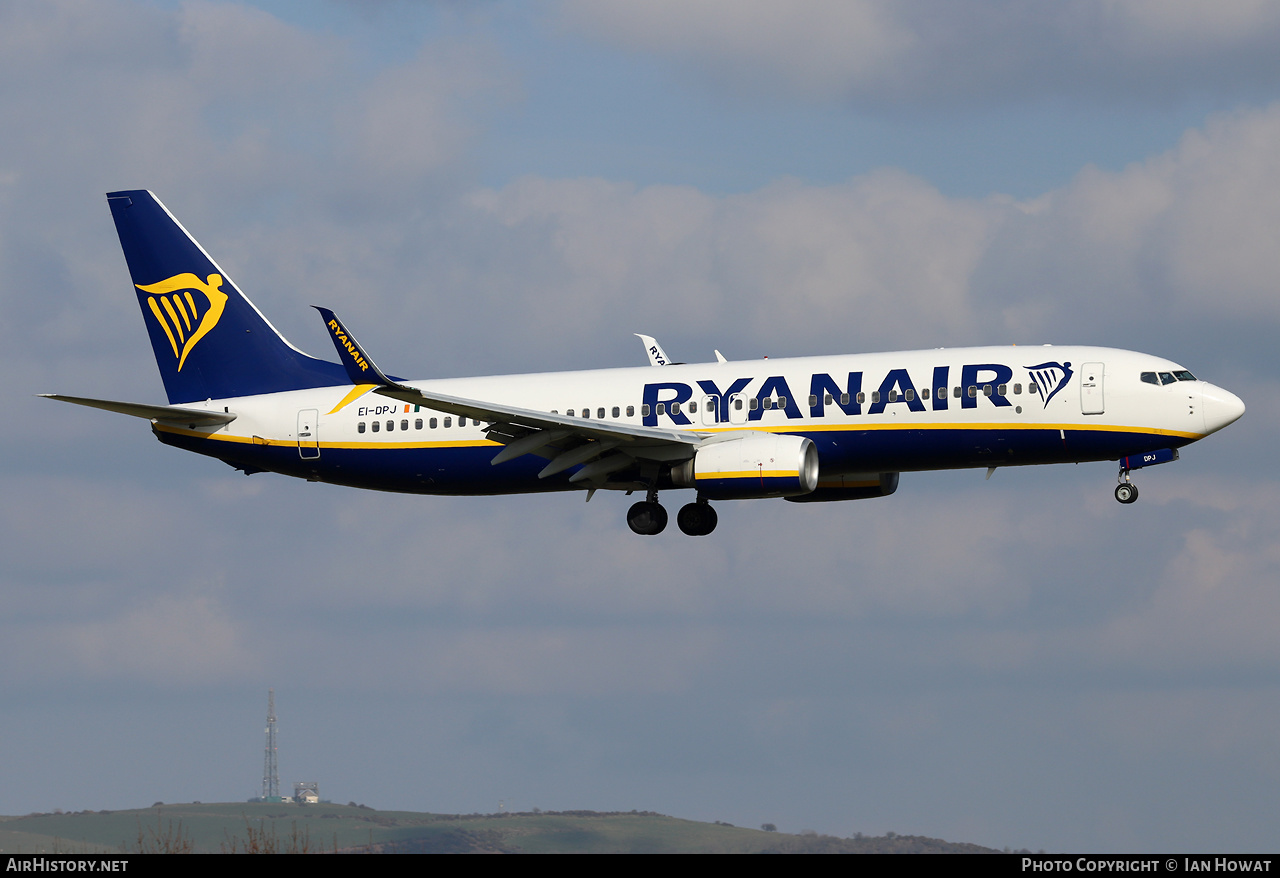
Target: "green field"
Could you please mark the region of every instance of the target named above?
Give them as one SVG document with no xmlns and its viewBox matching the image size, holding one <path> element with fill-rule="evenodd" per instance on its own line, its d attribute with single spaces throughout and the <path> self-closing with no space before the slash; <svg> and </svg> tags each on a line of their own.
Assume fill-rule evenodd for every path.
<svg viewBox="0 0 1280 878">
<path fill-rule="evenodd" d="M 191 803 L 132 810 L 31 815 L 0 818 L 0 853 L 226 852 L 467 853 L 617 853 L 994 852 L 987 848 L 913 836 L 839 838 L 808 833 L 798 835 L 683 820 L 648 812 L 604 813 L 590 811 L 451 815 L 376 810 L 361 806 L 251 803 Z"/>
</svg>

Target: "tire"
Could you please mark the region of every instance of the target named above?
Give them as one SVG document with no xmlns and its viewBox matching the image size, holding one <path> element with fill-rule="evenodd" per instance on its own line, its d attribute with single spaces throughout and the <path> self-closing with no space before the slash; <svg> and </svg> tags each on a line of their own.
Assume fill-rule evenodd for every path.
<svg viewBox="0 0 1280 878">
<path fill-rule="evenodd" d="M 630 528 L 636 533 L 642 535 L 657 535 L 664 530 L 668 522 L 668 515 L 664 507 L 656 502 L 641 501 L 633 505 L 627 513 L 627 521 Z"/>
<path fill-rule="evenodd" d="M 709 504 L 694 502 L 683 506 L 677 516 L 677 524 L 682 532 L 690 536 L 702 536 L 710 534 L 715 528 L 718 522 L 718 516 L 714 509 Z"/>
</svg>

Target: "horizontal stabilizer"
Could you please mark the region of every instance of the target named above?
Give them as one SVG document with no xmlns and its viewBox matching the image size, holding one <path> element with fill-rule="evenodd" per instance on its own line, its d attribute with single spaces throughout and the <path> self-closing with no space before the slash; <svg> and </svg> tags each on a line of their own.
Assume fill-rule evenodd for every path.
<svg viewBox="0 0 1280 878">
<path fill-rule="evenodd" d="M 144 404 L 76 397 L 54 394 L 38 394 L 42 397 L 105 410 L 150 420 L 169 421 L 197 425 L 227 424 L 236 419 L 236 414 L 232 413 L 179 407 Z"/>
</svg>

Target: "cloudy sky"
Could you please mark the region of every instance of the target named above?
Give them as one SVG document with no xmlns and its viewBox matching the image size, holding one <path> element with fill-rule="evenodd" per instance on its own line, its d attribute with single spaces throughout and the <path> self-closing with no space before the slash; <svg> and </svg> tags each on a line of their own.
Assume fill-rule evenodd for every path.
<svg viewBox="0 0 1280 878">
<path fill-rule="evenodd" d="M 0 814 L 249 798 L 260 790 L 266 688 L 278 693 L 281 781 L 318 780 L 325 797 L 380 807 L 460 812 L 512 809 L 651 809 L 682 817 L 844 834 L 893 831 L 1035 850 L 1274 850 L 1280 842 L 1280 495 L 1275 341 L 1280 325 L 1280 6 L 1260 0 L 1082 0 L 1052 4 L 1006 0 L 699 0 L 424 3 L 9 0 L 0 3 L 0 291 L 7 354 L 0 459 Z M 1114 465 L 904 475 L 896 496 L 850 504 L 725 503 L 713 538 L 635 537 L 624 525 L 625 497 L 426 498 L 366 493 L 231 469 L 157 444 L 143 422 L 34 398 L 42 391 L 162 403 L 165 399 L 102 193 L 117 188 L 152 188 L 295 345 L 332 355 L 311 303 L 334 306 L 389 371 L 421 378 L 641 364 L 633 332 L 654 333 L 677 359 L 748 358 L 983 344 L 1087 343 L 1161 354 L 1244 398 L 1245 419 L 1138 479 L 1143 497 L 1131 508 L 1113 501 Z"/>
</svg>

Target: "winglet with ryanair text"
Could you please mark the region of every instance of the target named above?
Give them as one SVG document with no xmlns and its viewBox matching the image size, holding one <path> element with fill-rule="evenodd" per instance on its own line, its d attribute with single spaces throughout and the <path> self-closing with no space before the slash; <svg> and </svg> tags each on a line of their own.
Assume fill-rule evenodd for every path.
<svg viewBox="0 0 1280 878">
<path fill-rule="evenodd" d="M 342 364 L 352 384 L 360 385 L 372 383 L 396 386 L 396 382 L 385 376 L 355 339 L 338 320 L 332 310 L 319 306 L 313 306 L 316 310 L 320 312 Z"/>
</svg>

